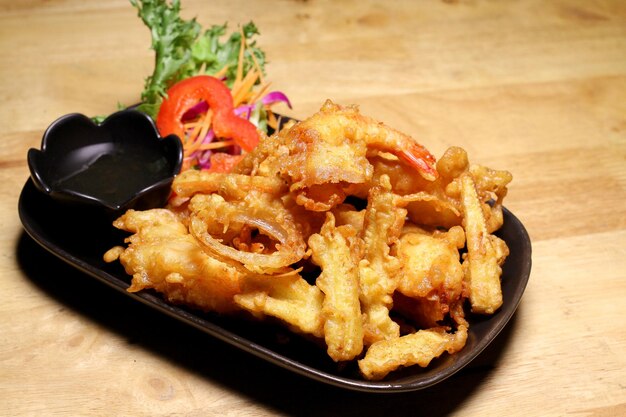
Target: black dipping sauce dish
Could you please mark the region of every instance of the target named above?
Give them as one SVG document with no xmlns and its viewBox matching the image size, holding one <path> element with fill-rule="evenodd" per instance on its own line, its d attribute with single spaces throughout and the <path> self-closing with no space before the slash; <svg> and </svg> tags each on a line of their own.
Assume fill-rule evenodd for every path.
<svg viewBox="0 0 626 417">
<path fill-rule="evenodd" d="M 99 124 L 84 115 L 76 113 L 63 116 L 52 123 L 44 133 L 40 149 L 29 149 L 27 158 L 32 180 L 37 189 L 71 210 L 85 210 L 90 213 L 99 213 L 113 219 L 129 209 L 142 210 L 164 206 L 169 198 L 174 177 L 180 172 L 183 159 L 183 150 L 181 140 L 175 134 L 161 138 L 153 121 L 148 115 L 132 109 L 117 111 Z"/>
</svg>

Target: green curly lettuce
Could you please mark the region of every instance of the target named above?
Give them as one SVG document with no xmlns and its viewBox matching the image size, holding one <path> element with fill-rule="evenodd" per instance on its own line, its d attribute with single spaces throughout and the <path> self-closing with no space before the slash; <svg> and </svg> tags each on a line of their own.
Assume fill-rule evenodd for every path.
<svg viewBox="0 0 626 417">
<path fill-rule="evenodd" d="M 227 30 L 227 24 L 212 26 L 203 32 L 201 27 L 195 18 L 186 21 L 180 17 L 180 0 L 172 0 L 170 4 L 165 0 L 129 0 L 138 11 L 138 15 L 151 32 L 152 42 L 151 48 L 155 51 L 155 66 L 152 74 L 146 78 L 140 105 L 136 108 L 155 118 L 168 88 L 182 79 L 201 74 L 212 75 L 226 67 L 225 83 L 230 87 L 235 79 L 239 58 L 242 32 L 245 37 L 246 47 L 242 64 L 245 73 L 257 64 L 264 73 L 265 53 L 256 44 L 254 37 L 260 33 L 252 21 L 246 24 L 238 31 L 234 32 L 222 42 Z"/>
</svg>

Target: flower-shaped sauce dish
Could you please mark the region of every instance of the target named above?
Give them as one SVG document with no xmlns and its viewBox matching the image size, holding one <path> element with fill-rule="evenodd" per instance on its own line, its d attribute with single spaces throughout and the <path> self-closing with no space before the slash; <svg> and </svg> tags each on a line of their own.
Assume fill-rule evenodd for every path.
<svg viewBox="0 0 626 417">
<path fill-rule="evenodd" d="M 40 150 L 31 148 L 28 153 L 28 163 L 33 183 L 41 191 L 60 203 L 101 209 L 109 215 L 121 214 L 129 209 L 146 209 L 163 206 L 167 201 L 174 176 L 180 172 L 183 156 L 182 142 L 175 134 L 161 138 L 153 121 L 148 115 L 132 109 L 117 111 L 99 124 L 86 116 L 76 113 L 63 116 L 52 123 L 44 133 Z"/>
</svg>

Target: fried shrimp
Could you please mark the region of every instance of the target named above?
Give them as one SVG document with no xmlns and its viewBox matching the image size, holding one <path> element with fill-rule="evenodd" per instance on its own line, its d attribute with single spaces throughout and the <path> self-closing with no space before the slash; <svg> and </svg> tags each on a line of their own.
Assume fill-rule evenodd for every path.
<svg viewBox="0 0 626 417">
<path fill-rule="evenodd" d="M 435 158 L 421 145 L 412 138 L 375 120 L 360 114 L 356 107 L 342 107 L 333 103 L 329 100 L 322 107 L 319 112 L 272 137 L 244 158 L 240 172 L 255 173 L 266 176 L 279 176 L 286 179 L 290 184 L 290 190 L 297 194 L 296 201 L 311 211 L 326 211 L 339 204 L 351 193 L 351 187 L 370 184 L 374 172 L 368 156 L 379 151 L 387 152 L 397 156 L 416 173 L 429 181 L 435 180 L 438 174 L 435 168 Z"/>
<path fill-rule="evenodd" d="M 480 314 L 494 314 L 502 305 L 501 272 L 509 250 L 505 242 L 493 234 L 503 223 L 502 203 L 512 177 L 509 172 L 471 164 L 465 149 L 451 146 L 437 162 L 425 148 L 409 136 L 360 113 L 355 106 L 343 107 L 327 101 L 316 114 L 262 139 L 229 174 L 187 170 L 175 177 L 168 207 L 144 211 L 129 211 L 115 221 L 113 226 L 131 233 L 122 245 L 111 248 L 103 257 L 108 263 L 118 259 L 132 279 L 128 291 L 156 290 L 168 301 L 222 314 L 242 314 L 257 320 L 271 319 L 325 348 L 330 365 L 337 363 L 338 372 L 356 368 L 366 380 L 380 380 L 406 366 L 426 367 L 436 357 L 461 351 L 469 335 L 465 309 Z"/>
<path fill-rule="evenodd" d="M 334 104 L 329 100 L 322 107 L 319 112 L 285 132 L 291 138 L 295 138 L 306 143 L 305 159 L 310 168 L 314 168 L 310 174 L 299 179 L 306 185 L 343 181 L 356 183 L 365 172 L 363 168 L 367 151 L 372 149 L 392 153 L 410 165 L 422 176 L 428 180 L 434 180 L 438 175 L 434 166 L 435 158 L 429 151 L 411 137 L 367 116 L 361 115 L 356 106 L 344 107 Z M 343 171 L 324 168 L 339 166 L 347 162 L 345 158 L 347 149 L 352 151 L 358 158 L 353 167 L 354 171 L 347 170 Z M 324 166 L 315 165 L 320 162 L 325 162 Z"/>
</svg>

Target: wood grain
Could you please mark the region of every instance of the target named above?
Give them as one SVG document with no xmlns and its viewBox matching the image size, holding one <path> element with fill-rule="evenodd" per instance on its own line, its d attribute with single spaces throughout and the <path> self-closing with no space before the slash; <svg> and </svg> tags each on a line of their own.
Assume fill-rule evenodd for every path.
<svg viewBox="0 0 626 417">
<path fill-rule="evenodd" d="M 533 272 L 519 311 L 505 331 L 479 360 L 478 366 L 426 391 L 388 396 L 355 393 L 322 386 L 262 362 L 134 303 L 58 261 L 25 236 L 17 212 L 17 199 L 28 174 L 26 151 L 39 145 L 44 129 L 56 118 L 71 111 L 92 115 L 114 112 L 118 103 L 134 104 L 153 65 L 149 34 L 127 1 L 29 0 L 20 2 L 0 0 L 0 354 L 0 415 L 264 416 L 269 415 L 486 415 L 613 416 L 626 414 L 626 327 L 620 319 L 626 312 L 626 5 L 620 0 L 489 1 L 485 0 L 405 1 L 253 0 L 219 1 L 183 0 L 184 17 L 196 16 L 204 26 L 228 21 L 232 27 L 253 19 L 262 32 L 258 43 L 268 52 L 268 75 L 274 87 L 287 93 L 295 107 L 285 113 L 301 118 L 316 110 L 327 97 L 344 104 L 358 104 L 362 111 L 420 139 L 438 157 L 451 144 L 466 148 L 472 161 L 514 173 L 506 204 L 526 225 L 533 241 Z M 85 230 L 85 239 L 97 239 Z"/>
</svg>

